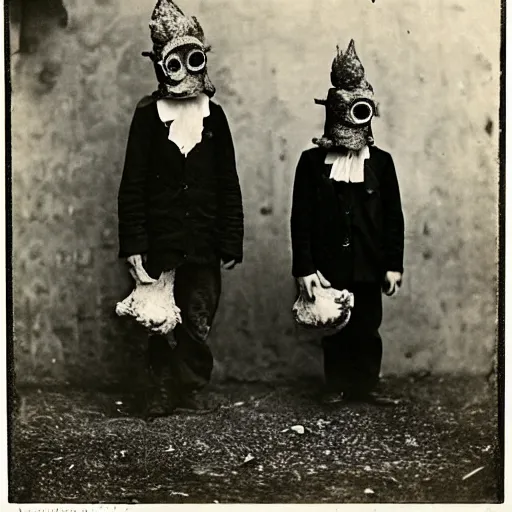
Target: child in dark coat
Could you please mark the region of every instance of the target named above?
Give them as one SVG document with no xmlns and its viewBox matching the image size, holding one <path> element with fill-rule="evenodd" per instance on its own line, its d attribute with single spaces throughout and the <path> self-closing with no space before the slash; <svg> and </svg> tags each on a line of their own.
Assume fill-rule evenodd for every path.
<svg viewBox="0 0 512 512">
<path fill-rule="evenodd" d="M 187 18 L 171 0 L 160 0 L 154 10 L 150 26 L 154 50 L 148 54 L 153 60 L 159 82 L 158 90 L 138 104 L 131 125 L 118 201 L 120 257 L 126 258 L 143 284 L 153 282 L 163 271 L 175 269 L 174 297 L 177 305 L 181 310 L 182 323 L 168 336 L 150 335 L 148 351 L 152 384 L 147 413 L 151 416 L 168 414 L 177 408 L 198 409 L 208 407 L 197 392 L 209 382 L 213 366 L 213 356 L 207 344 L 208 335 L 217 309 L 221 290 L 221 264 L 228 270 L 243 260 L 243 212 L 240 186 L 236 168 L 234 148 L 228 123 L 222 108 L 210 100 L 215 90 L 206 73 L 206 45 L 201 27 L 195 18 Z"/>
<path fill-rule="evenodd" d="M 354 306 L 350 320 L 345 328 L 336 334 L 323 338 L 324 369 L 326 384 L 324 401 L 331 403 L 344 399 L 386 404 L 392 403 L 373 392 L 378 382 L 382 356 L 382 342 L 379 332 L 382 316 L 382 288 L 387 295 L 393 295 L 400 286 L 403 272 L 404 224 L 398 181 L 391 155 L 373 145 L 370 123 L 376 111 L 371 85 L 367 81 L 352 40 L 344 55 L 339 51 L 333 62 L 331 78 L 334 87 L 329 90 L 328 99 L 315 101 L 326 106 L 326 121 L 323 138 L 312 140 L 318 147 L 303 152 L 297 168 L 293 194 L 291 226 L 293 256 L 293 272 L 303 293 L 314 300 L 315 287 L 333 287 L 340 290 L 347 289 L 354 294 Z"/>
</svg>

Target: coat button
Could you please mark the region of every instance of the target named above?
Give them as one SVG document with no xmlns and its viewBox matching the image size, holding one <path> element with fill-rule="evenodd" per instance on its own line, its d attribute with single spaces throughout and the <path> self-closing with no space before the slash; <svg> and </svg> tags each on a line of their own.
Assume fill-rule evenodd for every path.
<svg viewBox="0 0 512 512">
<path fill-rule="evenodd" d="M 188 184 L 184 183 L 186 184 L 183 184 L 183 190 L 187 190 L 188 188 Z"/>
<path fill-rule="evenodd" d="M 346 238 L 343 243 L 343 247 L 349 247 L 350 245 L 350 240 L 347 238 Z"/>
<path fill-rule="evenodd" d="M 187 211 L 185 214 L 186 217 L 189 217 L 190 215 L 189 211 L 188 213 Z"/>
</svg>

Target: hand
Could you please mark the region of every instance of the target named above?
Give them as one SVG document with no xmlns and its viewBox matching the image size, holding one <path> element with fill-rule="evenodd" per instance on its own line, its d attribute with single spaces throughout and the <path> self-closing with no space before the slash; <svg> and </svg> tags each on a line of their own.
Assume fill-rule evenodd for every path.
<svg viewBox="0 0 512 512">
<path fill-rule="evenodd" d="M 348 308 L 350 309 L 354 307 L 354 298 L 353 293 L 352 293 L 345 289 L 341 291 L 341 296 L 335 299 L 335 303 L 340 304 L 340 310 L 344 311 L 343 310 Z"/>
<path fill-rule="evenodd" d="M 401 285 L 402 279 L 402 275 L 400 272 L 392 271 L 387 271 L 385 275 L 385 285 L 388 287 L 384 289 L 384 293 L 388 296 L 392 296 L 396 291 L 397 293 Z"/>
<path fill-rule="evenodd" d="M 150 284 L 156 282 L 157 280 L 149 276 L 143 265 L 143 259 L 142 255 L 138 254 L 137 255 L 133 255 L 127 258 L 127 261 L 131 266 L 130 272 L 134 278 L 142 284 Z"/>
<path fill-rule="evenodd" d="M 326 280 L 324 276 L 318 271 L 315 273 L 307 276 L 301 277 L 297 279 L 299 286 L 301 290 L 306 292 L 307 297 L 312 301 L 314 301 L 314 297 L 313 288 L 322 286 L 324 288 L 330 288 L 331 286 L 330 282 Z"/>
<path fill-rule="evenodd" d="M 234 268 L 236 266 L 236 262 L 234 259 L 227 262 L 226 263 L 223 259 L 221 265 L 222 269 L 226 270 L 230 270 Z"/>
</svg>

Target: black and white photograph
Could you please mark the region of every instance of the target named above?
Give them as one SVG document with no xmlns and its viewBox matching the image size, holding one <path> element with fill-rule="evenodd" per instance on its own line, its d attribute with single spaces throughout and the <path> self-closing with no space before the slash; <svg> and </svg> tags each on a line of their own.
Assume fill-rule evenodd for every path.
<svg viewBox="0 0 512 512">
<path fill-rule="evenodd" d="M 142 510 L 151 505 L 276 505 L 377 506 L 382 504 L 481 505 L 487 510 L 506 507 L 505 478 L 505 35 L 506 1 L 502 0 L 12 0 L 4 2 L 5 150 L 5 362 L 2 380 L 6 429 L 5 510 Z"/>
</svg>

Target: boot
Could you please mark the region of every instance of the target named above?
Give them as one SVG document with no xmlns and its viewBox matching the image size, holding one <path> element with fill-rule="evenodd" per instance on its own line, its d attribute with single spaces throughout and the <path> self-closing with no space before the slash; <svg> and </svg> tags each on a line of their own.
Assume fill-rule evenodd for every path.
<svg viewBox="0 0 512 512">
<path fill-rule="evenodd" d="M 364 403 L 372 405 L 381 406 L 395 406 L 400 404 L 400 400 L 386 397 L 375 392 L 354 390 L 352 391 L 348 391 L 343 393 L 343 400 L 347 402 L 358 403 Z"/>
<path fill-rule="evenodd" d="M 156 370 L 150 366 L 150 378 L 151 382 L 148 391 L 146 406 L 146 418 L 155 418 L 170 415 L 176 407 L 177 403 L 176 397 L 173 388 L 173 383 L 170 372 L 167 368 L 160 368 Z"/>
<path fill-rule="evenodd" d="M 343 396 L 341 392 L 329 391 L 323 391 L 320 396 L 319 400 L 322 405 L 334 405 L 342 402 L 343 400 Z"/>
<path fill-rule="evenodd" d="M 179 411 L 198 414 L 204 414 L 212 412 L 220 407 L 220 403 L 219 403 L 211 397 L 199 391 L 188 391 L 180 394 L 180 397 L 176 407 Z"/>
</svg>

